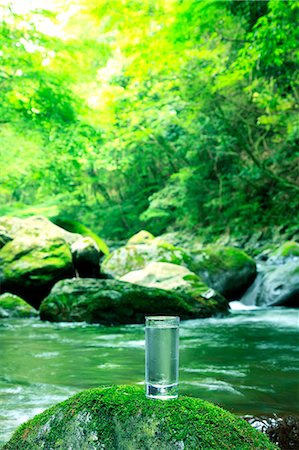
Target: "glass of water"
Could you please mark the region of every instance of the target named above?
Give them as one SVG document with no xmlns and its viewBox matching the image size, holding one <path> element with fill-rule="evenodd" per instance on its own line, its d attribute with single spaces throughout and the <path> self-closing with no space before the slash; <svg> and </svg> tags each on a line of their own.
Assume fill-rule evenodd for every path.
<svg viewBox="0 0 299 450">
<path fill-rule="evenodd" d="M 145 319 L 145 362 L 146 384 L 146 397 L 154 399 L 160 399 L 164 400 L 178 398 L 178 377 L 179 355 L 179 317 L 173 316 L 147 316 Z"/>
</svg>

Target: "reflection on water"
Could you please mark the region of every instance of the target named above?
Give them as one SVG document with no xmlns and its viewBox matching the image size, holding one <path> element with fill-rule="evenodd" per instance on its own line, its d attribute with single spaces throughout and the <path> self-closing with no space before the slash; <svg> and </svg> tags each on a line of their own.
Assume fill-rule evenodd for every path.
<svg viewBox="0 0 299 450">
<path fill-rule="evenodd" d="M 228 318 L 198 319 L 181 323 L 180 338 L 180 393 L 199 397 L 216 403 L 237 414 L 299 414 L 298 381 L 299 377 L 298 354 L 298 310 L 278 308 L 266 309 L 235 310 Z M 0 377 L 0 444 L 6 440 L 19 424 L 50 406 L 83 389 L 104 385 L 119 384 L 142 384 L 144 379 L 144 328 L 139 325 L 112 327 L 82 324 L 53 324 L 40 322 L 36 319 L 0 321 L 1 362 Z"/>
</svg>

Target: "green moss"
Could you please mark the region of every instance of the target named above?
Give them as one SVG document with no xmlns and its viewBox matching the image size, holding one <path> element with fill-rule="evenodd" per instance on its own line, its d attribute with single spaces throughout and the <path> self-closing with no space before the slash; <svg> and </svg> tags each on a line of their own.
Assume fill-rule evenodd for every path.
<svg viewBox="0 0 299 450">
<path fill-rule="evenodd" d="M 145 315 L 155 314 L 178 315 L 183 319 L 203 317 L 209 317 L 216 313 L 227 312 L 227 302 L 221 297 L 207 300 L 201 296 L 196 297 L 184 292 L 166 290 L 141 286 L 115 280 L 103 280 L 74 278 L 70 280 L 63 280 L 57 283 L 49 295 L 42 303 L 40 307 L 40 319 L 57 322 L 62 321 L 85 321 L 91 323 L 113 324 L 122 323 L 143 323 Z"/>
<path fill-rule="evenodd" d="M 20 239 L 16 238 L 5 246 L 1 251 L 0 256 L 3 266 L 3 272 L 6 278 L 10 280 L 19 280 L 24 278 L 24 282 L 30 283 L 37 276 L 46 283 L 50 281 L 53 277 L 53 271 L 59 271 L 71 266 L 72 262 L 72 258 L 69 247 L 61 237 L 46 241 L 35 241 L 27 242 L 26 239 Z M 30 278 L 28 275 L 30 272 Z"/>
<path fill-rule="evenodd" d="M 212 404 L 196 398 L 182 397 L 176 400 L 164 401 L 146 399 L 142 388 L 127 386 L 119 387 L 114 387 L 93 389 L 82 392 L 36 416 L 31 420 L 21 426 L 14 434 L 10 441 L 4 446 L 4 450 L 29 449 L 51 448 L 56 449 L 78 448 L 133 450 L 142 449 L 155 450 L 184 449 L 208 450 L 212 449 L 221 450 L 273 450 L 278 448 L 268 440 L 268 438 L 251 427 L 247 422 Z"/>
<path fill-rule="evenodd" d="M 117 249 L 104 259 L 102 263 L 102 270 L 105 272 L 110 274 L 115 277 L 120 277 L 132 271 L 142 269 L 149 263 L 154 261 L 157 262 L 167 262 L 178 265 L 186 265 L 190 262 L 190 258 L 187 252 L 183 249 L 174 246 L 158 239 L 154 239 L 141 244 L 131 243 Z"/>
<path fill-rule="evenodd" d="M 293 241 L 288 241 L 281 246 L 273 253 L 273 257 L 284 257 L 282 258 L 291 257 L 299 257 L 299 245 L 297 242 Z"/>
<path fill-rule="evenodd" d="M 145 230 L 141 230 L 141 231 L 134 235 L 128 240 L 128 244 L 143 244 L 153 240 L 154 238 L 154 236 L 152 234 Z"/>
<path fill-rule="evenodd" d="M 109 253 L 109 249 L 105 242 L 95 233 L 87 227 L 84 225 L 78 222 L 58 217 L 54 217 L 56 218 L 50 218 L 53 223 L 70 232 L 80 234 L 84 236 L 90 237 L 95 241 L 99 248 L 103 253 L 104 255 L 108 255 Z"/>
<path fill-rule="evenodd" d="M 243 251 L 232 247 L 206 246 L 205 249 L 194 253 L 197 257 L 198 265 L 209 270 L 211 272 L 217 272 L 221 269 L 222 270 L 237 270 L 241 267 L 245 265 L 251 265 L 255 266 L 255 263 L 252 258 Z"/>
<path fill-rule="evenodd" d="M 212 245 L 204 248 L 204 249 L 192 252 L 192 260 L 188 267 L 202 278 L 208 285 L 228 298 L 242 293 L 253 281 L 256 275 L 256 264 L 254 260 L 243 251 L 238 248 L 214 245 Z"/>
<path fill-rule="evenodd" d="M 33 308 L 25 301 L 19 297 L 10 293 L 5 293 L 0 296 L 0 308 L 8 313 L 8 317 L 16 317 L 21 318 L 37 316 L 38 312 Z"/>
</svg>

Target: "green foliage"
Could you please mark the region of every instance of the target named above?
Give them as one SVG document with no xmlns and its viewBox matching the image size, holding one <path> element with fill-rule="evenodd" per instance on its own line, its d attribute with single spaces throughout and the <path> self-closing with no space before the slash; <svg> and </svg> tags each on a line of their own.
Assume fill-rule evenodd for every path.
<svg viewBox="0 0 299 450">
<path fill-rule="evenodd" d="M 97 235 L 94 232 L 84 225 L 78 222 L 58 217 L 51 218 L 52 222 L 68 231 L 90 237 L 96 242 L 99 248 L 105 256 L 109 254 L 109 250 L 107 246 L 103 240 Z"/>
<path fill-rule="evenodd" d="M 293 228 L 298 221 L 299 163 L 298 91 L 299 71 L 297 45 L 299 38 L 298 23 L 299 1 L 256 1 L 172 0 L 117 2 L 77 0 L 78 10 L 74 15 L 67 2 L 50 10 L 31 11 L 25 16 L 20 16 L 11 9 L 2 7 L 3 20 L 0 29 L 1 58 L 0 83 L 0 127 L 1 145 L 0 172 L 4 174 L 0 188 L 0 214 L 24 214 L 32 210 L 51 216 L 70 217 L 77 222 L 86 223 L 101 235 L 114 238 L 125 238 L 145 227 L 157 235 L 170 227 L 195 229 L 212 227 L 216 235 L 229 229 L 234 233 L 245 233 L 278 224 Z M 49 35 L 45 23 L 57 30 Z M 68 17 L 62 25 L 60 17 Z"/>
</svg>

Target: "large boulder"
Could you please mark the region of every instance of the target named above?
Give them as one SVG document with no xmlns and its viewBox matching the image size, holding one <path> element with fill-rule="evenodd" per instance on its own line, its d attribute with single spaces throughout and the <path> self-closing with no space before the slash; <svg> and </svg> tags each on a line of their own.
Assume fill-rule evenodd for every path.
<svg viewBox="0 0 299 450">
<path fill-rule="evenodd" d="M 42 299 L 46 297 L 55 283 L 59 280 L 72 277 L 76 274 L 92 277 L 98 275 L 99 271 L 98 263 L 99 259 L 99 250 L 90 237 L 87 243 L 81 235 L 68 232 L 54 224 L 44 217 L 36 216 L 30 218 L 22 219 L 11 217 L 0 217 L 0 223 L 1 235 L 7 236 L 6 242 L 0 250 L 0 284 L 1 292 L 10 292 L 20 296 L 33 306 L 38 308 Z"/>
<path fill-rule="evenodd" d="M 204 281 L 185 267 L 169 263 L 157 262 L 151 262 L 143 269 L 131 272 L 123 276 L 120 280 L 136 284 L 143 286 L 152 287 L 184 293 L 200 301 L 204 302 L 207 308 L 209 307 L 211 311 L 211 315 L 220 312 L 224 312 L 225 306 L 228 307 L 227 300 L 213 289 L 208 287 Z"/>
<path fill-rule="evenodd" d="M 0 318 L 19 318 L 38 317 L 38 311 L 29 305 L 29 304 L 19 297 L 10 293 L 5 293 L 0 296 Z"/>
<path fill-rule="evenodd" d="M 219 449 L 240 450 L 264 449 L 271 450 L 278 449 L 266 436 L 256 430 L 244 420 L 239 418 L 219 407 L 197 398 L 181 397 L 175 400 L 163 401 L 146 399 L 142 388 L 130 386 L 89 389 L 79 393 L 36 416 L 19 427 L 8 443 L 4 445 L 3 450 L 28 449 L 33 450 L 48 449 L 75 450 L 88 449 L 96 450 L 105 449 L 110 450 L 114 449 L 133 450 L 141 449 L 160 450 L 180 449 L 197 450 Z"/>
<path fill-rule="evenodd" d="M 243 251 L 239 249 L 231 247 L 210 245 L 204 248 L 204 249 L 192 252 L 192 261 L 188 267 L 199 276 L 211 287 L 229 299 L 235 298 L 241 295 L 250 285 L 254 280 L 256 276 L 256 264 L 254 260 Z"/>
<path fill-rule="evenodd" d="M 148 263 L 153 261 L 158 262 L 168 262 L 180 265 L 186 265 L 190 262 L 190 257 L 187 252 L 183 249 L 172 245 L 159 238 L 155 238 L 149 233 L 145 231 L 141 231 L 130 239 L 126 245 L 115 250 L 108 256 L 104 260 L 102 264 L 102 271 L 116 278 L 120 278 L 127 273 L 134 270 L 143 269 Z"/>
<path fill-rule="evenodd" d="M 246 305 L 267 306 L 280 306 L 299 307 L 299 257 L 295 260 L 292 260 L 280 265 L 265 265 L 260 267 L 259 273 L 254 283 L 246 292 L 241 299 L 241 302 Z"/>
<path fill-rule="evenodd" d="M 221 300 L 207 299 L 199 296 L 196 298 L 184 293 L 167 291 L 161 289 L 145 287 L 115 280 L 103 280 L 74 278 L 69 280 L 62 280 L 55 285 L 50 294 L 42 303 L 40 307 L 40 316 L 42 320 L 57 321 L 68 321 L 110 324 L 143 323 L 145 315 L 157 314 L 168 315 L 177 315 L 184 319 L 210 316 L 216 312 L 227 312 L 227 303 Z"/>
<path fill-rule="evenodd" d="M 74 273 L 70 248 L 62 238 L 45 238 L 29 236 L 24 234 L 17 237 L 5 245 L 0 251 L 0 278 L 1 290 L 4 292 L 10 292 L 20 296 L 33 306 L 38 308 L 41 301 L 49 292 L 51 288 L 59 279 L 71 277 Z"/>
</svg>

